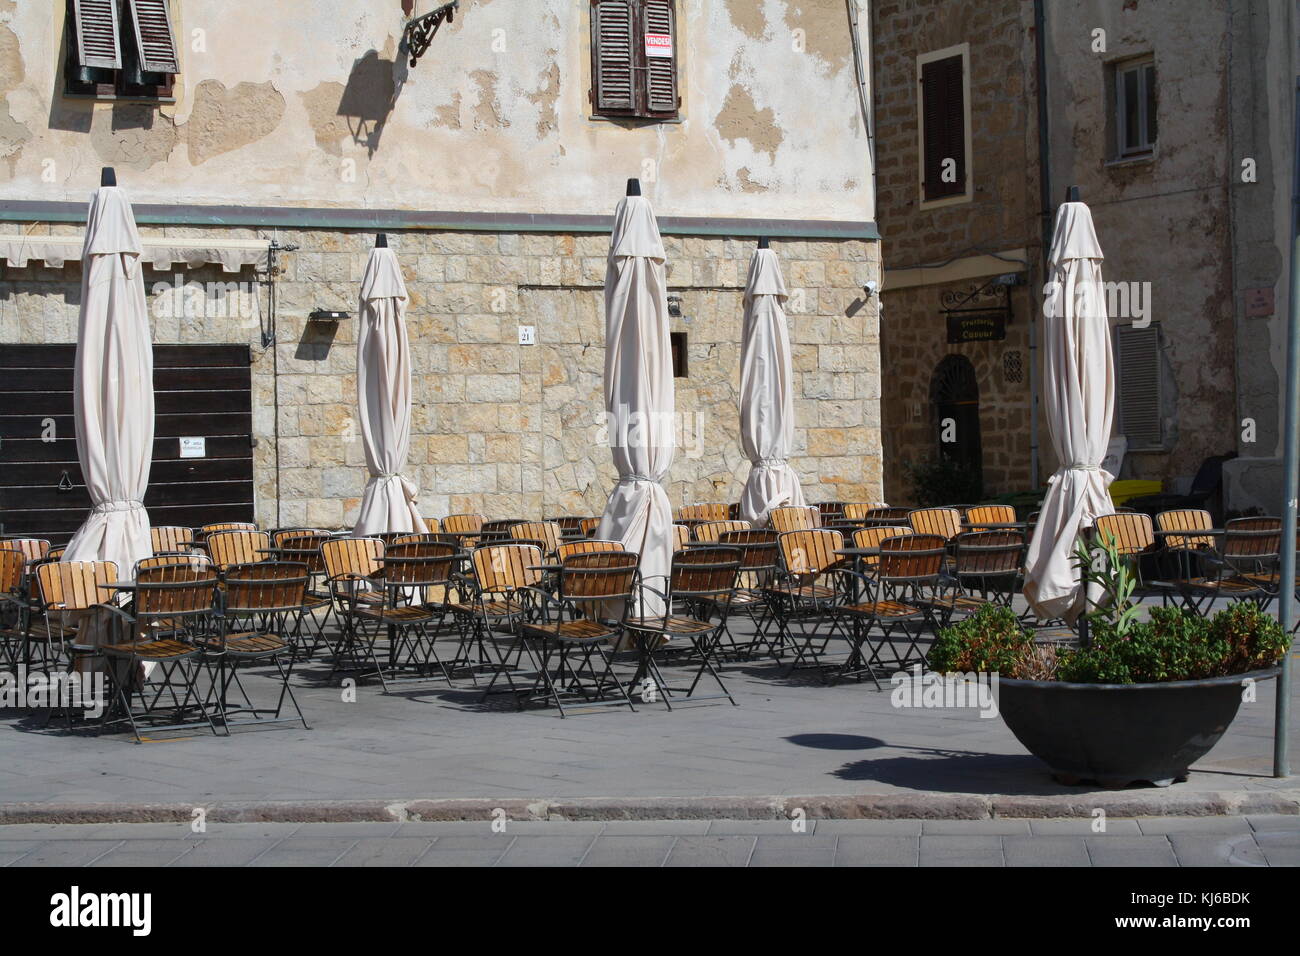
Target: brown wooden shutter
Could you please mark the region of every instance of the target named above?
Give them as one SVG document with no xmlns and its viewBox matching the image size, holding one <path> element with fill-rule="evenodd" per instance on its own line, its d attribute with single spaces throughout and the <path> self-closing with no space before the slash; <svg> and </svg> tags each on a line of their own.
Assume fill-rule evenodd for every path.
<svg viewBox="0 0 1300 956">
<path fill-rule="evenodd" d="M 76 47 L 77 65 L 86 68 L 122 69 L 122 59 L 118 27 L 117 0 L 73 0 L 71 9 Z"/>
<path fill-rule="evenodd" d="M 1161 448 L 1163 444 L 1163 418 L 1162 413 L 1159 324 L 1154 323 L 1146 327 L 1118 326 L 1115 330 L 1115 353 L 1120 431 L 1128 440 L 1130 450 Z"/>
<path fill-rule="evenodd" d="M 963 57 L 958 55 L 922 64 L 922 93 L 924 153 L 923 180 L 924 198 L 928 200 L 966 194 L 965 124 L 963 70 Z M 945 159 L 955 160 L 955 182 L 945 182 L 942 177 Z"/>
<path fill-rule="evenodd" d="M 646 112 L 657 115 L 676 114 L 678 109 L 677 78 L 677 64 L 678 56 L 674 6 L 672 0 L 644 0 L 642 19 L 642 39 L 647 35 L 668 36 L 672 45 L 672 55 L 667 57 L 646 55 L 644 59 L 646 66 L 645 106 Z"/>
<path fill-rule="evenodd" d="M 179 74 L 177 53 L 169 13 L 169 0 L 130 0 L 130 6 L 141 69 L 146 72 L 169 74 Z"/>
<path fill-rule="evenodd" d="M 593 68 L 594 103 L 597 113 L 628 113 L 635 109 L 635 95 L 633 61 L 634 13 L 632 0 L 593 0 L 591 11 Z"/>
</svg>

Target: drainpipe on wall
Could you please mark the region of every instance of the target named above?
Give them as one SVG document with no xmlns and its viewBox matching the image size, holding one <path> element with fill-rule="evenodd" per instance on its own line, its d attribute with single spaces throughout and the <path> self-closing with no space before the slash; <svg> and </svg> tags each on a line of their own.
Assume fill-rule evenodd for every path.
<svg viewBox="0 0 1300 956">
<path fill-rule="evenodd" d="M 1034 7 L 1037 85 L 1037 113 L 1040 189 L 1040 211 L 1042 246 L 1042 284 L 1046 281 L 1052 234 L 1050 156 L 1048 95 L 1046 65 L 1046 23 L 1045 0 L 1035 0 Z M 1028 328 L 1030 359 L 1030 478 L 1032 487 L 1036 490 L 1039 486 L 1039 376 L 1037 307 L 1030 310 Z M 1041 290 L 1030 299 L 1036 303 L 1041 301 Z"/>
<path fill-rule="evenodd" d="M 867 138 L 873 185 L 872 198 L 873 203 L 872 218 L 876 218 L 876 155 L 874 137 L 874 121 L 870 91 L 874 86 L 869 87 L 860 38 L 859 9 L 860 5 L 868 11 L 867 21 L 870 25 L 870 13 L 869 0 L 846 0 L 850 26 L 850 33 L 859 95 Z M 868 50 L 871 42 L 870 28 L 868 24 Z"/>
</svg>

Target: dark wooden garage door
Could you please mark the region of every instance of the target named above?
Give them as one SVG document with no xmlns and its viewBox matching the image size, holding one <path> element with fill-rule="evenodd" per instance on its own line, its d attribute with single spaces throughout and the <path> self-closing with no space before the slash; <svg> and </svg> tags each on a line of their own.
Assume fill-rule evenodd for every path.
<svg viewBox="0 0 1300 956">
<path fill-rule="evenodd" d="M 251 366 L 248 346 L 154 346 L 155 438 L 150 480 L 145 502 L 152 525 L 196 526 L 220 520 L 254 520 L 251 421 Z M 0 344 L 0 534 L 39 537 L 64 544 L 85 519 L 91 505 L 78 462 L 73 415 L 73 379 L 75 345 L 20 346 Z M 204 437 L 206 458 L 180 458 L 180 437 Z"/>
</svg>

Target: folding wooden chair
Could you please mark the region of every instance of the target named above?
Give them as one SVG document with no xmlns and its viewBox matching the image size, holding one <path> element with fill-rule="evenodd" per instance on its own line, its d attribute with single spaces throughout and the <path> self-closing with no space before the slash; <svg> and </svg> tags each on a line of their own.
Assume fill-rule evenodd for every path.
<svg viewBox="0 0 1300 956">
<path fill-rule="evenodd" d="M 832 522 L 845 518 L 846 501 L 822 501 L 812 504 L 819 512 L 819 526 L 826 526 Z"/>
<path fill-rule="evenodd" d="M 264 561 L 260 563 L 233 565 L 226 570 L 224 594 L 217 629 L 197 640 L 209 659 L 217 664 L 217 671 L 208 702 L 214 706 L 227 730 L 235 725 L 298 722 L 310 729 L 289 683 L 296 655 L 310 576 L 306 565 L 298 562 Z M 279 674 L 280 688 L 275 707 L 257 706 L 250 698 L 239 675 L 240 669 L 270 661 Z M 281 717 L 286 697 L 293 707 L 297 717 Z M 238 691 L 243 704 L 230 702 L 231 686 Z M 289 656 L 287 668 L 282 658 Z"/>
<path fill-rule="evenodd" d="M 769 513 L 769 527 L 780 533 L 814 529 L 820 527 L 821 518 L 820 513 L 815 506 L 804 506 L 802 507 L 781 507 L 772 509 Z"/>
<path fill-rule="evenodd" d="M 20 650 L 23 646 L 29 607 L 25 586 L 26 557 L 20 550 L 0 547 L 0 665 L 16 670 Z"/>
<path fill-rule="evenodd" d="M 1019 593 L 1025 545 L 1023 536 L 1018 531 L 1002 530 L 964 532 L 956 537 L 951 572 L 957 588 L 935 597 L 932 603 L 941 626 L 946 626 L 955 615 L 968 616 L 987 604 L 1011 608 L 1015 595 Z"/>
<path fill-rule="evenodd" d="M 386 601 L 380 605 L 364 605 L 356 609 L 359 633 L 366 645 L 366 652 L 387 694 L 389 683 L 446 679 L 450 687 L 454 665 L 462 662 L 461 651 L 464 645 L 464 634 L 456 624 L 464 605 L 450 598 L 457 552 L 453 545 L 433 542 L 415 542 L 387 547 L 384 554 L 384 582 Z M 438 657 L 435 643 L 449 631 L 459 639 L 457 653 L 451 668 Z M 376 645 L 387 642 L 387 676 L 376 652 Z"/>
<path fill-rule="evenodd" d="M 625 704 L 636 710 L 624 684 L 614 675 L 611 643 L 622 638 L 628 606 L 639 586 L 638 553 L 609 551 L 572 555 L 563 563 L 555 596 L 542 595 L 542 620 L 521 623 L 521 635 L 540 644 L 539 674 L 525 700 L 544 700 L 554 702 L 563 718 L 565 700 L 579 702 L 582 707 Z M 620 609 L 617 618 L 606 617 L 610 606 Z"/>
<path fill-rule="evenodd" d="M 470 581 L 468 641 L 477 649 L 477 660 L 471 668 L 491 668 L 493 675 L 484 691 L 483 699 L 492 693 L 498 679 L 503 676 L 507 684 L 506 692 L 519 694 L 513 676 L 524 664 L 524 657 L 531 653 L 519 627 L 531 612 L 541 591 L 543 553 L 540 545 L 515 542 L 506 544 L 485 545 L 475 550 L 471 557 L 472 577 Z"/>
<path fill-rule="evenodd" d="M 682 524 L 675 524 L 672 526 L 673 538 L 673 552 L 682 550 L 688 547 L 690 543 L 691 530 L 689 526 Z"/>
<path fill-rule="evenodd" d="M 691 530 L 695 543 L 704 545 L 717 544 L 720 536 L 727 532 L 748 530 L 752 527 L 749 522 L 742 520 L 726 520 L 724 521 L 712 521 L 697 523 Z"/>
<path fill-rule="evenodd" d="M 694 503 L 681 506 L 677 511 L 676 522 L 689 526 L 696 523 L 729 520 L 728 504 L 719 502 L 708 502 L 704 503 Z"/>
<path fill-rule="evenodd" d="M 341 671 L 366 670 L 365 641 L 357 636 L 358 609 L 385 604 L 386 597 L 383 588 L 383 567 L 384 543 L 376 538 L 332 538 L 319 544 L 335 618 L 340 628 L 340 636 L 333 649 L 334 659 L 330 678 Z"/>
<path fill-rule="evenodd" d="M 1138 601 L 1162 593 L 1161 589 L 1148 584 L 1143 573 L 1142 556 L 1155 551 L 1155 538 L 1152 520 L 1147 514 L 1136 512 L 1117 512 L 1096 516 L 1091 534 L 1093 542 L 1097 544 L 1112 541 L 1120 558 L 1128 565 L 1137 582 L 1133 594 L 1134 599 Z"/>
<path fill-rule="evenodd" d="M 434 517 L 425 517 L 424 521 L 426 525 L 426 533 L 436 534 L 442 532 L 442 526 L 440 520 Z"/>
<path fill-rule="evenodd" d="M 894 658 L 892 665 L 904 671 L 915 653 L 923 665 L 926 658 L 917 643 L 925 626 L 937 627 L 932 608 L 941 586 L 941 578 L 946 549 L 942 535 L 914 534 L 887 537 L 880 542 L 880 553 L 875 575 L 869 576 L 851 570 L 843 572 L 856 579 L 865 591 L 866 600 L 837 607 L 835 613 L 853 622 L 849 632 L 852 650 L 834 676 L 834 680 L 847 676 L 869 676 L 880 690 L 880 684 L 875 672 L 878 666 L 884 666 L 879 653 L 887 643 Z M 902 630 L 910 644 L 901 658 L 893 641 L 894 629 Z M 868 644 L 873 626 L 881 628 L 881 639 L 867 657 L 862 648 Z"/>
<path fill-rule="evenodd" d="M 561 563 L 568 558 L 576 554 L 593 553 L 607 551 L 625 551 L 624 546 L 621 541 L 598 539 L 586 539 L 582 540 L 563 543 L 557 548 L 556 555 L 557 560 Z"/>
<path fill-rule="evenodd" d="M 859 522 L 867 520 L 871 513 L 884 507 L 884 505 L 860 502 L 845 502 L 842 516 L 845 520 Z"/>
<path fill-rule="evenodd" d="M 787 672 L 802 666 L 821 667 L 820 657 L 833 638 L 842 636 L 834 610 L 844 597 L 837 575 L 845 560 L 834 552 L 843 548 L 843 536 L 839 531 L 828 529 L 804 529 L 777 534 L 779 566 L 772 582 L 763 591 L 777 628 L 777 636 L 769 650 L 776 659 L 781 657 L 787 644 L 794 647 L 796 655 Z M 826 631 L 819 633 L 820 625 L 826 625 Z M 792 625 L 799 629 L 797 640 Z"/>
<path fill-rule="evenodd" d="M 476 544 L 481 545 L 510 541 L 512 539 L 511 528 L 515 525 L 521 523 L 521 519 L 515 518 L 508 519 L 496 519 L 483 522 Z"/>
<path fill-rule="evenodd" d="M 1274 517 L 1246 517 L 1226 522 L 1219 552 L 1210 559 L 1214 574 L 1198 590 L 1214 597 L 1239 600 L 1253 600 L 1264 610 L 1280 592 L 1279 568 L 1281 545 L 1281 519 Z"/>
<path fill-rule="evenodd" d="M 39 650 L 42 658 L 38 668 L 47 674 L 52 667 L 59 665 L 65 653 L 70 666 L 78 655 L 88 655 L 92 651 L 77 644 L 76 639 L 83 614 L 109 598 L 112 592 L 101 586 L 117 580 L 118 568 L 115 562 L 74 561 L 70 562 L 46 561 L 33 566 L 36 582 L 34 605 L 28 619 L 21 661 L 30 673 L 33 667 L 33 650 Z"/>
<path fill-rule="evenodd" d="M 180 730 L 205 725 L 216 734 L 216 723 L 198 681 L 206 665 L 201 644 L 212 635 L 218 578 L 211 568 L 195 568 L 177 564 L 144 569 L 137 578 L 129 611 L 114 604 L 96 605 L 116 616 L 121 634 L 100 648 L 110 664 L 108 670 L 115 706 L 106 710 L 101 720 L 101 732 L 114 723 L 128 722 L 137 743 L 143 742 L 140 725 L 147 722 L 152 731 Z M 157 665 L 149 685 L 141 678 L 143 663 Z M 165 694 L 169 696 L 171 707 L 159 706 Z M 188 719 L 191 712 L 197 712 L 197 718 Z M 154 723 L 161 713 L 162 724 Z"/>
<path fill-rule="evenodd" d="M 192 528 L 175 526 L 158 526 L 150 528 L 152 550 L 155 555 L 188 552 L 194 547 L 194 532 Z"/>
<path fill-rule="evenodd" d="M 720 637 L 726 640 L 725 653 L 740 659 L 750 659 L 760 646 L 771 652 L 773 646 L 767 637 L 767 629 L 771 623 L 771 615 L 766 590 L 772 583 L 778 567 L 778 533 L 770 529 L 747 529 L 722 532 L 718 540 L 718 545 L 736 549 L 740 552 L 741 567 L 728 605 L 722 613 L 723 627 Z M 744 616 L 750 623 L 753 632 L 743 642 L 731 627 L 731 619 L 738 614 Z"/>
<path fill-rule="evenodd" d="M 602 517 L 588 517 L 582 519 L 580 523 L 580 532 L 585 536 L 589 537 L 596 532 L 602 520 Z"/>
<path fill-rule="evenodd" d="M 725 698 L 736 704 L 726 687 L 715 664 L 720 665 L 718 646 L 724 629 L 741 564 L 741 549 L 723 546 L 703 546 L 675 553 L 664 590 L 656 589 L 643 578 L 641 588 L 659 596 L 664 606 L 663 615 L 628 617 L 624 622 L 624 629 L 637 639 L 643 663 L 637 678 L 649 677 L 655 690 L 662 694 L 665 705 L 670 711 L 672 695 L 683 690 L 666 682 L 656 658 L 676 638 L 686 638 L 699 665 L 691 684 L 685 690 L 685 697 L 691 698 L 706 671 L 717 684 L 721 693 L 694 699 L 703 700 Z M 674 604 L 681 604 L 685 613 L 675 613 Z"/>
</svg>

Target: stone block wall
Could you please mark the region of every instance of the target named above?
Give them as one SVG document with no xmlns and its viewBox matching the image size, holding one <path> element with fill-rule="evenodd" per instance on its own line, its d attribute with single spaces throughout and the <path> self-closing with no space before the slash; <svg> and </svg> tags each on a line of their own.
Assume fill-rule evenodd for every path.
<svg viewBox="0 0 1300 956">
<path fill-rule="evenodd" d="M 407 475 L 419 485 L 421 511 L 430 516 L 477 510 L 491 517 L 600 513 L 616 474 L 601 436 L 604 325 L 602 294 L 608 238 L 603 234 L 432 232 L 390 233 L 411 296 L 407 315 L 414 374 L 414 415 Z M 209 296 L 193 316 L 165 316 L 152 289 L 174 277 L 146 269 L 156 344 L 248 343 L 253 349 L 254 461 L 258 519 L 265 525 L 347 526 L 354 520 L 367 476 L 356 411 L 355 358 L 359 283 L 374 236 L 370 233 L 280 230 L 278 240 L 300 248 L 281 255 L 274 350 L 260 348 L 268 292 L 253 270 L 225 276 L 213 267 L 184 271 L 184 282 L 247 284 L 234 292 L 239 310 L 222 295 Z M 797 428 L 793 461 L 809 499 L 882 500 L 878 315 L 861 286 L 880 277 L 879 244 L 871 241 L 773 241 L 792 296 L 788 307 L 795 368 Z M 674 505 L 701 500 L 735 500 L 749 468 L 739 445 L 737 406 L 743 286 L 753 240 L 666 236 L 670 295 L 680 297 L 680 314 L 672 329 L 688 335 L 688 376 L 675 381 L 682 440 L 666 486 Z M 21 270 L 0 266 L 0 343 L 74 343 L 81 273 L 77 262 L 57 271 L 35 263 Z M 253 238 L 256 230 L 166 226 L 168 236 Z M 308 321 L 313 309 L 346 310 L 352 317 L 335 324 Z M 519 346 L 518 326 L 535 326 L 537 345 Z M 29 230 L 78 235 L 81 227 L 32 225 Z"/>
</svg>

